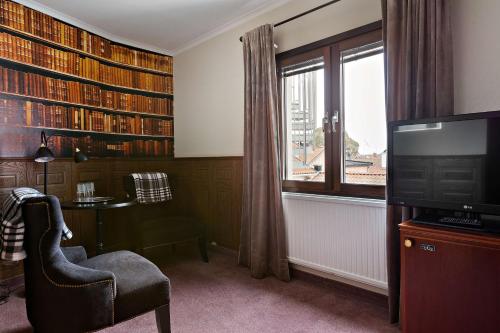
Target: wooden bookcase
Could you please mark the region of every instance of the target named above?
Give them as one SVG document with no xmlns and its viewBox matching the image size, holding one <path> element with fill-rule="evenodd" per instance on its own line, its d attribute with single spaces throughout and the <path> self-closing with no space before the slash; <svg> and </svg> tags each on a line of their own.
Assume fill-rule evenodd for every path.
<svg viewBox="0 0 500 333">
<path fill-rule="evenodd" d="M 24 157 L 38 142 L 36 138 L 42 130 L 57 137 L 50 144 L 57 156 L 68 156 L 76 145 L 92 156 L 154 156 L 158 157 L 173 156 L 174 135 L 173 130 L 173 57 L 119 44 L 56 19 L 10 0 L 0 0 L 0 138 L 2 142 L 0 157 Z M 2 140 L 8 137 L 13 140 Z"/>
</svg>

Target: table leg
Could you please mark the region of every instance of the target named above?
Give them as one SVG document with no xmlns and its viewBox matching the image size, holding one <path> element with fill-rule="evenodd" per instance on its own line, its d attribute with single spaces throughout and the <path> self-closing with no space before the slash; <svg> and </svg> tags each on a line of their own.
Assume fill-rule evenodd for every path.
<svg viewBox="0 0 500 333">
<path fill-rule="evenodd" d="M 100 210 L 96 208 L 96 251 L 97 255 L 104 253 L 103 234 L 103 223 L 101 217 Z"/>
</svg>

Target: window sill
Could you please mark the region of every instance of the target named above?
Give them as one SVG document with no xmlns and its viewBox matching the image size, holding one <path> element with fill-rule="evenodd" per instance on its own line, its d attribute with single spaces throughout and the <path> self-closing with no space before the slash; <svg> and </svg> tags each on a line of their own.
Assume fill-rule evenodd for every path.
<svg viewBox="0 0 500 333">
<path fill-rule="evenodd" d="M 361 206 L 365 206 L 381 208 L 386 208 L 387 206 L 385 200 L 381 199 L 354 197 L 331 195 L 317 194 L 313 194 L 293 192 L 283 192 L 282 194 L 284 199 L 320 202 L 342 204 Z"/>
<path fill-rule="evenodd" d="M 347 184 L 341 184 L 340 190 L 332 191 L 334 190 L 326 190 L 324 183 L 312 183 L 284 181 L 282 187 L 282 192 L 299 193 L 328 196 L 343 197 L 348 197 L 363 198 L 385 200 L 386 187 L 384 186 L 367 185 Z"/>
</svg>

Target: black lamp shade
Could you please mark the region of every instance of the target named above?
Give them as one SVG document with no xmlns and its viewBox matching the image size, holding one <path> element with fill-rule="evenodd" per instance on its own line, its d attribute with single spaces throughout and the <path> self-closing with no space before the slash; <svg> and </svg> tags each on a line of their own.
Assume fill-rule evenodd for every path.
<svg viewBox="0 0 500 333">
<path fill-rule="evenodd" d="M 75 151 L 74 155 L 74 159 L 75 163 L 77 163 L 84 162 L 88 160 L 88 157 L 82 152 L 81 152 L 79 148 L 76 148 Z"/>
<path fill-rule="evenodd" d="M 47 139 L 44 131 L 41 132 L 40 146 L 37 151 L 34 157 L 35 162 L 44 163 L 46 163 L 54 160 L 55 158 L 52 152 L 51 151 L 47 146 Z"/>
<path fill-rule="evenodd" d="M 53 154 L 49 148 L 48 148 L 43 144 L 41 144 L 35 155 L 35 162 L 46 163 L 54 160 L 55 158 Z"/>
</svg>

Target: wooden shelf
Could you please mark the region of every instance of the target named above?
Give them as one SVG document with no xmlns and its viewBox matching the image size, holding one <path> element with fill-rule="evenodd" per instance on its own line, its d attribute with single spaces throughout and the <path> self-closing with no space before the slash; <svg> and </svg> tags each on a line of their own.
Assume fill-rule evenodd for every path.
<svg viewBox="0 0 500 333">
<path fill-rule="evenodd" d="M 113 114 L 134 115 L 139 115 L 142 117 L 152 118 L 167 119 L 174 119 L 174 115 L 166 115 L 149 113 L 133 111 L 129 111 L 109 108 L 100 106 L 95 106 L 64 101 L 55 100 L 46 98 L 32 96 L 0 91 L 0 96 L 22 99 L 38 102 L 45 102 L 64 106 L 71 107 L 75 107 L 88 109 L 100 111 L 107 113 Z"/>
<path fill-rule="evenodd" d="M 55 133 L 59 132 L 64 133 L 69 136 L 73 136 L 78 137 L 91 135 L 95 137 L 99 137 L 99 136 L 118 139 L 118 138 L 135 139 L 146 139 L 169 140 L 174 140 L 174 136 L 154 135 L 137 134 L 119 133 L 112 133 L 95 131 L 85 130 L 72 129 L 60 128 L 47 127 L 43 126 L 13 126 L 16 127 L 33 130 L 43 130 L 47 132 L 47 134 Z"/>
<path fill-rule="evenodd" d="M 123 86 L 116 85 L 102 82 L 91 79 L 68 73 L 55 70 L 32 64 L 25 63 L 20 61 L 1 57 L 0 62 L 4 62 L 16 65 L 18 65 L 57 75 L 58 76 L 68 78 L 82 82 L 101 86 L 102 87 L 110 88 L 113 90 L 119 90 L 126 91 L 137 94 L 137 93 L 142 94 L 153 95 L 163 97 L 173 97 L 173 94 L 142 89 Z"/>
<path fill-rule="evenodd" d="M 23 37 L 50 45 L 61 49 L 77 53 L 97 60 L 111 65 L 128 69 L 150 73 L 160 75 L 168 76 L 172 76 L 172 74 L 164 71 L 127 64 L 112 60 L 111 59 L 95 55 L 91 53 L 62 44 L 53 41 L 30 33 L 15 29 L 11 27 L 4 25 L 0 24 L 0 31 L 5 31 L 16 34 Z"/>
</svg>

